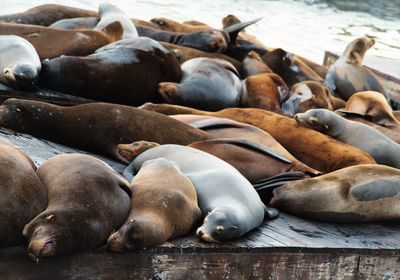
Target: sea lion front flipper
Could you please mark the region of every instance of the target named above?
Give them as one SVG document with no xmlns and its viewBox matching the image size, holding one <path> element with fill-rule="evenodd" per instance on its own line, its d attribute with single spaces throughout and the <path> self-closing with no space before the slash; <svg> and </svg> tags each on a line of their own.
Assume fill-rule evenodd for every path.
<svg viewBox="0 0 400 280">
<path fill-rule="evenodd" d="M 229 34 L 230 41 L 230 44 L 235 44 L 239 32 L 243 29 L 257 22 L 263 18 L 264 17 L 261 17 L 248 21 L 235 24 L 231 25 L 226 28 L 222 30 L 226 32 Z"/>
<path fill-rule="evenodd" d="M 265 205 L 264 206 L 265 214 L 265 218 L 268 219 L 273 219 L 279 216 L 280 211 L 274 208 L 270 207 L 269 207 Z"/>
</svg>

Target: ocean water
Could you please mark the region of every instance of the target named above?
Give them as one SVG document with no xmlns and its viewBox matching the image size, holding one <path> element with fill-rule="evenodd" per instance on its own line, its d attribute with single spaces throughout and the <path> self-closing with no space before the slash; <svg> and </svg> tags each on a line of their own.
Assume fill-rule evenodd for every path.
<svg viewBox="0 0 400 280">
<path fill-rule="evenodd" d="M 119 7 L 130 17 L 146 20 L 156 17 L 167 17 L 177 21 L 198 20 L 217 28 L 221 28 L 221 19 L 228 14 L 234 14 L 243 21 L 263 17 L 261 21 L 247 28 L 248 32 L 254 35 L 268 47 L 280 47 L 286 50 L 306 57 L 318 63 L 322 63 L 325 49 L 340 54 L 349 42 L 358 37 L 363 36 L 373 37 L 376 41 L 375 46 L 367 52 L 363 63 L 400 78 L 400 0 L 355 0 L 351 1 L 343 0 L 223 0 L 176 1 L 168 0 L 120 0 L 111 2 Z M 105 0 L 34 0 L 0 0 L 0 14 L 6 14 L 20 12 L 40 4 L 53 3 L 95 10 Z"/>
</svg>

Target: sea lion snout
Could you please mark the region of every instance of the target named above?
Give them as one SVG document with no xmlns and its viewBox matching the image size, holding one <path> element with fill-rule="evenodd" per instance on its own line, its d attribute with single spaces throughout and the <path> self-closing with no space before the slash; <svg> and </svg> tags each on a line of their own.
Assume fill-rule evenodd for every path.
<svg viewBox="0 0 400 280">
<path fill-rule="evenodd" d="M 37 240 L 32 240 L 29 245 L 27 251 L 28 255 L 33 259 L 36 260 L 37 258 L 49 256 L 54 256 L 55 254 L 56 248 L 56 244 L 55 240 L 49 239 L 45 237 L 44 237 Z"/>
</svg>

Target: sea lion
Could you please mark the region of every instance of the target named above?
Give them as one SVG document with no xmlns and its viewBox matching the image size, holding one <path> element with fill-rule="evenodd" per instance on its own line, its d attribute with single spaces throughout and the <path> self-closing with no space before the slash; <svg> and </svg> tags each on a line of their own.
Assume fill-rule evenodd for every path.
<svg viewBox="0 0 400 280">
<path fill-rule="evenodd" d="M 78 18 L 64 19 L 57 21 L 50 25 L 49 26 L 50 28 L 61 29 L 72 30 L 87 29 L 91 29 L 95 28 L 99 21 L 100 20 L 96 17 L 80 17 Z"/>
<path fill-rule="evenodd" d="M 99 49 L 93 54 L 86 56 L 63 56 L 42 62 L 42 69 L 39 84 L 44 87 L 69 94 L 100 101 L 104 101 L 121 104 L 137 106 L 149 101 L 157 102 L 161 100 L 157 93 L 158 82 L 178 82 L 182 76 L 181 67 L 174 54 L 163 47 L 157 42 L 149 38 L 141 37 L 121 40 L 105 46 Z"/>
<path fill-rule="evenodd" d="M 284 50 L 280 48 L 278 48 L 261 56 L 261 59 L 277 74 L 283 78 L 288 86 L 291 87 L 296 83 L 309 80 L 318 82 L 322 84 L 324 80 L 314 71 L 311 68 L 295 55 Z"/>
<path fill-rule="evenodd" d="M 376 130 L 364 124 L 348 120 L 331 111 L 324 109 L 311 109 L 304 113 L 299 113 L 295 115 L 295 119 L 299 124 L 330 136 L 342 142 L 358 148 L 366 152 L 372 156 L 378 164 L 382 164 L 398 168 L 400 168 L 400 145 Z"/>
<path fill-rule="evenodd" d="M 346 102 L 341 99 L 336 97 L 331 94 L 328 88 L 315 81 L 305 81 L 293 85 L 290 92 L 290 96 L 282 105 L 283 114 L 286 116 L 293 117 L 297 113 L 301 113 L 305 112 L 310 109 L 318 108 L 322 108 L 332 110 L 336 110 L 340 108 L 344 108 L 346 106 Z"/>
<path fill-rule="evenodd" d="M 215 112 L 208 112 L 182 106 L 165 104 L 153 104 L 147 103 L 140 107 L 143 110 L 149 110 L 169 115 L 178 114 L 196 114 L 226 118 L 253 125 L 262 129 L 269 133 L 291 153 L 302 162 L 315 169 L 325 173 L 348 166 L 360 164 L 376 163 L 371 156 L 357 148 L 340 142 L 328 136 L 301 126 L 297 124 L 295 120 L 266 110 L 251 108 L 230 108 Z"/>
<path fill-rule="evenodd" d="M 390 167 L 382 165 L 358 165 L 345 168 L 317 177 L 287 183 L 281 187 L 275 189 L 270 204 L 274 207 L 297 216 L 330 222 L 340 223 L 371 222 L 389 220 L 400 220 L 400 213 L 398 208 L 400 185 L 400 170 Z"/>
<path fill-rule="evenodd" d="M 110 3 L 101 3 L 98 8 L 99 12 L 100 21 L 98 23 L 94 28 L 94 30 L 102 30 L 108 25 L 113 22 L 118 21 L 123 25 L 124 31 L 122 39 L 130 38 L 134 38 L 138 37 L 138 33 L 135 26 L 131 20 L 116 6 Z"/>
<path fill-rule="evenodd" d="M 47 202 L 47 195 L 46 190 L 37 176 L 35 172 L 36 167 L 32 161 L 28 156 L 12 146 L 4 143 L 0 143 L 0 190 L 1 194 L 0 199 L 0 248 L 22 244 L 24 241 L 22 234 L 23 227 L 38 214 L 46 208 Z"/>
<path fill-rule="evenodd" d="M 243 85 L 239 77 L 239 74 L 233 65 L 225 60 L 206 58 L 195 58 L 185 62 L 181 66 L 183 72 L 183 76 L 180 83 L 166 82 L 159 83 L 158 91 L 165 102 L 193 107 L 213 111 L 228 107 L 238 107 L 243 90 Z"/>
<path fill-rule="evenodd" d="M 61 154 L 49 159 L 38 168 L 37 174 L 47 190 L 48 198 L 48 207 L 24 227 L 23 234 L 29 242 L 28 255 L 34 259 L 53 256 L 91 249 L 102 244 L 112 232 L 121 226 L 125 220 L 129 211 L 129 198 L 130 192 L 129 183 L 106 163 L 92 156 L 81 154 Z"/>
<path fill-rule="evenodd" d="M 264 62 L 259 55 L 259 54 L 254 51 L 250 51 L 247 55 L 243 60 L 243 75 L 246 77 L 263 73 L 273 73 L 273 70 L 269 67 Z"/>
<path fill-rule="evenodd" d="M 388 102 L 381 93 L 374 91 L 364 91 L 353 94 L 349 99 L 346 104 L 345 110 L 352 113 L 356 113 L 364 116 L 368 118 L 373 122 L 382 126 L 386 127 L 395 131 L 400 132 L 400 121 L 393 115 L 393 111 L 391 107 Z"/>
<path fill-rule="evenodd" d="M 139 170 L 143 163 L 148 160 L 163 157 L 169 160 L 174 161 L 193 184 L 196 190 L 200 209 L 205 217 L 204 222 L 196 231 L 197 236 L 204 241 L 213 242 L 217 241 L 237 238 L 261 225 L 264 218 L 264 206 L 257 193 L 252 186 L 237 170 L 227 163 L 220 159 L 212 155 L 196 149 L 184 146 L 174 145 L 161 145 L 150 149 L 142 153 L 128 166 L 127 170 Z"/>
<path fill-rule="evenodd" d="M 18 24 L 10 24 L 0 23 L 0 35 L 16 35 L 22 37 L 31 43 L 35 48 L 41 60 L 48 58 L 58 57 L 62 55 L 70 55 L 83 56 L 91 54 L 97 49 L 108 44 L 121 39 L 123 34 L 123 27 L 119 21 L 110 24 L 100 31 L 87 29 L 81 30 L 64 30 L 34 25 Z"/>
<path fill-rule="evenodd" d="M 27 24 L 47 26 L 59 20 L 68 18 L 89 17 L 97 17 L 97 12 L 78 8 L 61 5 L 53 4 L 43 4 L 27 10 L 25 12 L 0 16 L 0 23 L 6 23 Z"/>
<path fill-rule="evenodd" d="M 350 43 L 347 46 L 339 59 L 330 67 L 325 80 L 325 85 L 342 99 L 347 100 L 356 92 L 373 90 L 379 92 L 387 97 L 384 92 L 384 88 L 378 77 L 362 65 L 362 61 L 366 51 L 372 47 L 376 42 L 373 38 L 361 37 L 354 40 Z"/>
<path fill-rule="evenodd" d="M 161 144 L 174 143 L 185 145 L 200 140 L 215 139 L 212 135 L 173 119 L 153 112 L 148 112 L 127 106 L 105 103 L 92 103 L 66 107 L 58 106 L 43 102 L 19 99 L 7 99 L 0 107 L 0 125 L 31 135 L 96 153 L 106 155 L 126 163 L 124 159 L 117 153 L 116 148 L 118 144 L 142 140 L 154 141 Z"/>
<path fill-rule="evenodd" d="M 241 107 L 258 108 L 273 111 L 271 112 L 281 113 L 281 103 L 285 102 L 289 95 L 289 89 L 284 80 L 278 75 L 274 73 L 262 73 L 264 74 L 259 74 L 248 77 L 244 80 L 245 88 L 242 95 L 241 102 Z"/>
<path fill-rule="evenodd" d="M 150 22 L 156 25 L 158 29 L 171 32 L 185 33 L 189 33 L 199 31 L 208 30 L 215 29 L 210 26 L 203 23 L 195 25 L 191 24 L 184 23 L 180 23 L 174 20 L 168 18 L 162 17 L 159 17 L 155 18 L 151 18 Z"/>
<path fill-rule="evenodd" d="M 144 249 L 157 246 L 172 238 L 186 235 L 193 227 L 201 217 L 201 211 L 198 206 L 196 190 L 188 178 L 182 173 L 177 165 L 173 162 L 163 158 L 145 161 L 139 171 L 130 184 L 132 189 L 131 202 L 131 208 L 128 216 L 126 220 L 119 230 L 111 235 L 107 241 L 108 245 L 111 250 L 119 252 L 128 249 Z"/>
<path fill-rule="evenodd" d="M 41 68 L 41 62 L 35 48 L 28 41 L 21 37 L 13 35 L 0 35 L 0 82 L 15 89 L 30 89 L 36 84 Z"/>
<path fill-rule="evenodd" d="M 242 70 L 242 62 L 230 57 L 220 53 L 214 53 L 203 51 L 188 47 L 162 42 L 160 42 L 164 47 L 170 51 L 178 54 L 178 58 L 181 64 L 190 59 L 202 57 L 215 58 L 223 59 L 233 64 L 237 70 L 240 74 L 241 77 L 243 77 Z"/>
</svg>

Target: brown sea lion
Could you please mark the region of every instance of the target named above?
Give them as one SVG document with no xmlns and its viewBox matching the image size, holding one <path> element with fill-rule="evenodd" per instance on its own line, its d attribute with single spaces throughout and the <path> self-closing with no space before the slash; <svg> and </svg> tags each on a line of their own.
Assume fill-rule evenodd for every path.
<svg viewBox="0 0 400 280">
<path fill-rule="evenodd" d="M 124 31 L 122 39 L 130 38 L 134 38 L 138 37 L 138 33 L 135 26 L 131 20 L 116 6 L 110 3 L 101 3 L 98 8 L 100 21 L 98 23 L 93 29 L 96 30 L 103 30 L 107 26 L 113 22 L 118 21 L 123 25 Z"/>
<path fill-rule="evenodd" d="M 0 35 L 0 82 L 15 89 L 29 90 L 35 85 L 38 79 L 41 68 L 41 62 L 35 48 L 28 41 L 21 37 L 13 35 Z"/>
<path fill-rule="evenodd" d="M 393 115 L 393 111 L 387 100 L 385 98 L 381 93 L 374 91 L 364 91 L 356 93 L 350 97 L 346 104 L 345 110 L 349 112 L 360 114 L 365 116 L 373 122 L 382 126 L 386 127 L 395 131 L 400 132 L 400 121 Z"/>
<path fill-rule="evenodd" d="M 299 82 L 310 80 L 322 83 L 323 79 L 306 64 L 302 60 L 298 58 L 293 54 L 285 51 L 285 50 L 278 48 L 260 57 L 275 73 L 279 75 L 285 80 L 286 84 L 290 87 Z"/>
<path fill-rule="evenodd" d="M 172 52 L 176 52 L 178 54 L 178 58 L 181 64 L 190 59 L 202 57 L 215 58 L 223 59 L 233 64 L 238 71 L 241 75 L 241 77 L 243 77 L 242 72 L 242 63 L 239 61 L 223 54 L 217 53 L 212 53 L 203 51 L 188 47 L 162 42 L 160 42 L 164 47 Z"/>
<path fill-rule="evenodd" d="M 163 82 L 159 83 L 158 91 L 165 102 L 175 104 L 193 107 L 213 111 L 228 107 L 238 107 L 244 89 L 238 73 L 234 66 L 230 63 L 224 60 L 207 58 L 195 58 L 185 62 L 181 66 L 183 73 L 182 79 L 179 83 L 171 82 Z"/>
<path fill-rule="evenodd" d="M 47 190 L 48 198 L 48 204 L 47 208 L 26 225 L 23 232 L 29 243 L 28 250 L 28 255 L 34 259 L 59 255 L 95 248 L 103 243 L 111 233 L 122 225 L 128 214 L 130 205 L 129 200 L 130 191 L 129 184 L 125 179 L 104 162 L 92 156 L 81 154 L 62 154 L 49 159 L 38 168 L 37 174 Z"/>
<path fill-rule="evenodd" d="M 193 184 L 196 190 L 198 198 L 199 206 L 204 216 L 204 223 L 197 229 L 196 233 L 202 240 L 210 242 L 237 238 L 243 235 L 261 225 L 266 215 L 264 206 L 259 196 L 250 183 L 234 168 L 222 160 L 212 155 L 196 149 L 184 146 L 176 145 L 161 145 L 150 149 L 142 153 L 128 166 L 127 170 L 136 171 L 140 169 L 143 163 L 148 160 L 163 157 L 176 163 L 179 167 L 184 175 L 186 175 Z M 270 217 L 274 217 L 278 214 L 274 212 Z"/>
<path fill-rule="evenodd" d="M 297 216 L 330 222 L 341 223 L 368 222 L 390 220 L 400 220 L 400 214 L 398 206 L 400 187 L 400 170 L 390 167 L 382 165 L 358 165 L 345 168 L 317 177 L 287 183 L 281 187 L 277 188 L 273 191 L 274 195 L 270 203 L 274 207 Z"/>
<path fill-rule="evenodd" d="M 259 74 L 266 73 L 273 73 L 273 70 L 269 67 L 264 62 L 259 55 L 259 54 L 254 51 L 250 51 L 247 55 L 243 60 L 243 75 L 246 77 Z"/>
<path fill-rule="evenodd" d="M 0 107 L 0 125 L 19 131 L 60 143 L 109 156 L 126 163 L 116 150 L 117 145 L 121 143 L 130 143 L 134 141 L 143 140 L 153 141 L 161 144 L 168 143 L 175 143 L 186 145 L 196 141 L 214 139 L 212 135 L 173 119 L 162 115 L 137 109 L 133 107 L 107 103 L 92 103 L 66 107 L 59 106 L 37 101 L 17 99 L 7 99 Z"/>
<path fill-rule="evenodd" d="M 182 76 L 182 71 L 179 63 L 174 55 L 154 40 L 146 37 L 124 39 L 105 46 L 89 56 L 63 56 L 42 62 L 42 70 L 39 81 L 39 85 L 51 89 L 73 95 L 95 100 L 137 106 L 149 101 L 162 101 L 157 93 L 158 83 L 163 82 L 178 82 Z"/>
<path fill-rule="evenodd" d="M 384 95 L 385 95 L 384 88 L 378 77 L 362 65 L 362 61 L 366 51 L 372 47 L 375 43 L 374 38 L 361 37 L 354 40 L 347 46 L 339 59 L 330 67 L 325 80 L 325 85 L 337 94 L 341 99 L 347 100 L 356 92 L 373 90 L 371 91 L 377 91 Z"/>
<path fill-rule="evenodd" d="M 340 108 L 344 108 L 346 105 L 345 101 L 332 95 L 328 88 L 315 81 L 305 81 L 293 85 L 290 92 L 290 97 L 282 105 L 283 114 L 286 116 L 293 117 L 297 113 L 301 113 L 305 112 L 310 109 L 319 108 L 323 108 L 331 110 L 335 110 Z"/>
<path fill-rule="evenodd" d="M 1 194 L 0 199 L 0 248 L 22 244 L 24 241 L 22 234 L 23 227 L 38 214 L 46 208 L 47 202 L 47 195 L 46 190 L 35 172 L 36 167 L 30 158 L 25 154 L 10 145 L 4 143 L 0 143 L 0 190 Z"/>
<path fill-rule="evenodd" d="M 156 25 L 158 29 L 166 31 L 175 32 L 185 33 L 189 33 L 199 31 L 208 30 L 215 29 L 210 26 L 203 24 L 205 23 L 195 25 L 191 24 L 184 23 L 180 23 L 174 20 L 168 18 L 162 17 L 159 17 L 155 18 L 151 18 L 150 22 Z"/>
<path fill-rule="evenodd" d="M 400 145 L 384 135 L 377 130 L 361 123 L 348 120 L 331 111 L 324 109 L 311 109 L 304 113 L 299 113 L 295 115 L 295 119 L 299 124 L 330 136 L 344 143 L 351 145 L 360 149 L 371 155 L 378 164 L 383 164 L 397 168 L 400 168 Z"/>
<path fill-rule="evenodd" d="M 271 112 L 281 113 L 281 103 L 285 102 L 289 96 L 289 89 L 284 80 L 278 75 L 274 73 L 264 73 L 262 74 L 253 75 L 248 77 L 244 80 L 245 88 L 242 95 L 240 105 L 241 107 L 258 108 L 273 111 Z"/>
<path fill-rule="evenodd" d="M 0 23 L 8 23 L 27 24 L 47 26 L 59 20 L 68 18 L 87 17 L 97 17 L 97 12 L 83 9 L 66 6 L 62 5 L 52 4 L 43 4 L 27 10 L 25 12 L 7 15 L 0 15 Z"/>
<path fill-rule="evenodd" d="M 266 110 L 245 108 L 230 108 L 215 112 L 209 112 L 181 106 L 164 104 L 153 104 L 147 103 L 140 107 L 143 110 L 149 110 L 169 115 L 178 114 L 196 114 L 226 118 L 253 125 L 266 131 L 288 150 L 292 154 L 302 162 L 313 168 L 322 172 L 330 172 L 344 167 L 353 165 L 375 163 L 374 159 L 371 156 L 357 148 L 340 142 L 328 136 L 323 134 L 298 125 L 295 120 Z"/>
<path fill-rule="evenodd" d="M 130 184 L 132 189 L 131 202 L 131 208 L 128 216 L 125 222 L 118 231 L 112 234 L 107 241 L 110 249 L 114 251 L 120 252 L 126 249 L 144 249 L 157 246 L 172 238 L 187 235 L 201 217 L 202 213 L 198 206 L 197 195 L 194 186 L 187 177 L 183 174 L 175 163 L 164 158 L 159 158 L 144 162 L 142 166 Z"/>
<path fill-rule="evenodd" d="M 92 53 L 99 48 L 110 43 L 121 39 L 123 34 L 123 28 L 120 22 L 117 21 L 110 24 L 100 31 L 96 30 L 67 30 L 55 29 L 47 27 L 33 25 L 17 24 L 10 24 L 0 23 L 0 35 L 16 35 L 22 37 L 31 43 L 35 48 L 41 60 L 48 58 L 58 57 L 62 55 L 69 55 L 84 56 Z"/>
</svg>

